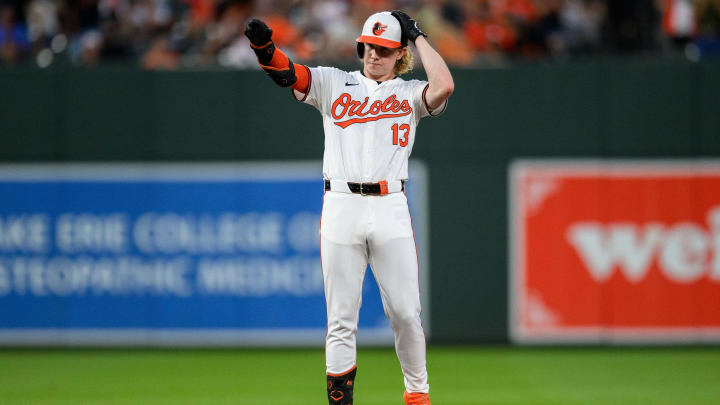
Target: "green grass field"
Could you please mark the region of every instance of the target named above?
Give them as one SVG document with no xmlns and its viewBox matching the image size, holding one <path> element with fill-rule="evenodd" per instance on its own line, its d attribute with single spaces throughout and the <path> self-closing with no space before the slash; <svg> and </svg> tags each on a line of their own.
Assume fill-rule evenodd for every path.
<svg viewBox="0 0 720 405">
<path fill-rule="evenodd" d="M 281 350 L 14 350 L 0 350 L 0 404 L 95 404 L 322 405 L 327 404 L 324 391 L 323 349 Z M 427 354 L 433 405 L 508 404 L 720 404 L 720 348 L 542 348 L 432 347 Z M 394 351 L 386 348 L 359 351 L 356 387 L 356 405 L 402 405 L 402 377 Z"/>
</svg>

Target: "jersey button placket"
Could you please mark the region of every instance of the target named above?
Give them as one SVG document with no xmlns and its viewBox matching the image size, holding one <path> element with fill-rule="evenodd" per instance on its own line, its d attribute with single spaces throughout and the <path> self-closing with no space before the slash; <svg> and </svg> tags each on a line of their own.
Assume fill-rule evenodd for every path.
<svg viewBox="0 0 720 405">
<path fill-rule="evenodd" d="M 362 177 L 364 182 L 370 182 L 372 179 L 372 169 L 373 161 L 372 157 L 374 142 L 375 122 L 369 122 L 365 131 L 364 136 L 365 137 L 364 142 L 363 165 L 363 169 Z"/>
</svg>

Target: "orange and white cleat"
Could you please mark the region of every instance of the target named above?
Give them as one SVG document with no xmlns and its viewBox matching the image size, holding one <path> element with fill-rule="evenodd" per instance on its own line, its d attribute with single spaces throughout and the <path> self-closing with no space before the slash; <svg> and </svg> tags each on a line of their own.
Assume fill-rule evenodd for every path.
<svg viewBox="0 0 720 405">
<path fill-rule="evenodd" d="M 429 399 L 429 395 L 426 393 L 409 393 L 405 390 L 403 397 L 404 401 L 406 405 L 432 405 Z"/>
</svg>

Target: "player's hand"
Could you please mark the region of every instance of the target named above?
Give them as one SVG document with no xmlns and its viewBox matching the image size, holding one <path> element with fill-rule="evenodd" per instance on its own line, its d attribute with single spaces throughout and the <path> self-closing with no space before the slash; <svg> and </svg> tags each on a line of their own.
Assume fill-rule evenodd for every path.
<svg viewBox="0 0 720 405">
<path fill-rule="evenodd" d="M 411 41 L 415 42 L 418 36 L 428 37 L 419 27 L 416 21 L 404 12 L 399 10 L 395 10 L 390 13 L 400 22 L 401 29 L 404 35 Z"/>
<path fill-rule="evenodd" d="M 272 34 L 272 30 L 262 21 L 258 19 L 252 18 L 249 22 L 244 32 L 252 44 L 256 46 L 261 46 L 266 44 L 271 41 Z"/>
</svg>

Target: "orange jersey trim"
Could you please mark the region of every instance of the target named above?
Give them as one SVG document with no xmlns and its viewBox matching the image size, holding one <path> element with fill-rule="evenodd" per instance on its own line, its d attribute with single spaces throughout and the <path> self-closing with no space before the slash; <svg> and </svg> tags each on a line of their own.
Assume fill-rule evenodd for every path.
<svg viewBox="0 0 720 405">
<path fill-rule="evenodd" d="M 427 102 L 426 97 L 426 93 L 429 88 L 429 82 L 425 87 L 422 93 L 422 100 L 425 107 L 430 117 L 435 117 L 443 112 L 444 112 L 444 107 L 437 115 L 433 114 L 439 108 L 445 106 L 443 105 L 449 101 L 447 99 L 437 107 L 433 110 L 431 110 Z"/>
<path fill-rule="evenodd" d="M 422 99 L 425 107 L 429 114 L 430 114 L 431 110 L 426 100 L 426 93 L 429 88 L 429 82 L 425 87 L 422 93 Z"/>
</svg>

